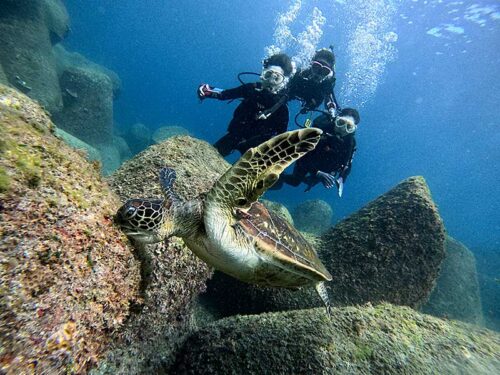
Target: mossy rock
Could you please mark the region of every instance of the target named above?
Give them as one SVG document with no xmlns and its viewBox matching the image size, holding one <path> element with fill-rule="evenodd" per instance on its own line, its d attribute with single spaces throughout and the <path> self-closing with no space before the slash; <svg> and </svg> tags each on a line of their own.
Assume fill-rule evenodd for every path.
<svg viewBox="0 0 500 375">
<path fill-rule="evenodd" d="M 113 223 L 112 218 L 120 203 L 101 178 L 98 168 L 88 162 L 82 154 L 76 151 L 54 135 L 54 126 L 47 115 L 38 104 L 16 91 L 0 85 L 0 214 L 2 223 L 0 233 L 0 335 L 0 373 L 39 373 L 43 374 L 84 373 L 99 362 L 105 350 L 122 327 L 129 314 L 129 307 L 139 301 L 140 268 L 127 239 Z"/>
<path fill-rule="evenodd" d="M 9 83 L 6 75 L 0 62 L 0 84 L 5 85 L 9 85 Z"/>
<path fill-rule="evenodd" d="M 465 322 L 477 324 L 483 324 L 483 318 L 478 279 L 476 268 L 476 261 L 473 253 L 461 243 L 452 238 L 447 236 L 445 244 L 446 255 L 435 287 L 429 299 L 423 307 L 422 311 L 428 314 L 447 318 L 460 320 Z"/>
<path fill-rule="evenodd" d="M 395 375 L 406 374 L 418 375 L 437 374 L 495 374 L 500 368 L 500 335 L 491 331 L 478 329 L 461 322 L 451 322 L 418 313 L 410 308 L 382 304 L 377 306 L 346 307 L 333 309 L 331 318 L 327 317 L 324 308 L 226 318 L 205 326 L 190 336 L 178 352 L 176 362 L 169 373 L 176 374 L 339 374 Z"/>
<path fill-rule="evenodd" d="M 43 5 L 45 17 L 45 22 L 50 34 L 50 37 L 52 44 L 56 44 L 62 41 L 69 34 L 70 28 L 70 24 L 69 15 L 65 6 L 62 0 L 41 0 Z"/>
<path fill-rule="evenodd" d="M 427 185 L 423 177 L 411 177 L 376 199 L 322 235 L 318 253 L 334 280 L 329 284 L 330 294 L 336 305 L 355 304 L 383 301 L 418 308 L 428 299 L 439 273 L 441 263 L 445 257 L 444 244 L 444 227 Z"/>
</svg>

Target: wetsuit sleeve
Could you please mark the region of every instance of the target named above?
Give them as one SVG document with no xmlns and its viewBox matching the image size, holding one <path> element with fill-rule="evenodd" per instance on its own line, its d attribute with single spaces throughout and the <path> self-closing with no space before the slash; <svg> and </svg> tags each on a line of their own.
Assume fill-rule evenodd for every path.
<svg viewBox="0 0 500 375">
<path fill-rule="evenodd" d="M 352 137 L 352 140 L 349 145 L 349 149 L 347 153 L 346 151 L 344 162 L 343 160 L 342 165 L 343 166 L 339 174 L 339 178 L 341 176 L 344 181 L 345 182 L 347 178 L 350 173 L 352 167 L 352 163 L 355 151 L 356 151 L 356 142 L 354 137 Z"/>
<path fill-rule="evenodd" d="M 328 88 L 325 94 L 325 100 L 324 102 L 325 106 L 328 110 L 332 108 L 337 112 L 341 110 L 335 95 L 334 90 L 336 79 L 334 78 Z"/>
<path fill-rule="evenodd" d="M 254 83 L 247 83 L 235 88 L 223 90 L 220 94 L 218 98 L 220 100 L 228 100 L 240 98 L 245 98 L 249 97 L 256 87 Z"/>
</svg>

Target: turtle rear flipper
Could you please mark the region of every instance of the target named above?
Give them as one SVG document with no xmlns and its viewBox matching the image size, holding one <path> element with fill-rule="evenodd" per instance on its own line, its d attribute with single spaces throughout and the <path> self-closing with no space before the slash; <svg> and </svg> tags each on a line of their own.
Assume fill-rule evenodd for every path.
<svg viewBox="0 0 500 375">
<path fill-rule="evenodd" d="M 211 205 L 216 205 L 228 208 L 236 208 L 247 209 L 254 202 L 270 187 L 278 180 L 280 174 L 293 162 L 315 148 L 323 131 L 316 128 L 308 128 L 288 132 L 278 135 L 256 147 L 248 150 L 216 183 L 210 191 L 207 198 L 207 208 Z"/>
</svg>

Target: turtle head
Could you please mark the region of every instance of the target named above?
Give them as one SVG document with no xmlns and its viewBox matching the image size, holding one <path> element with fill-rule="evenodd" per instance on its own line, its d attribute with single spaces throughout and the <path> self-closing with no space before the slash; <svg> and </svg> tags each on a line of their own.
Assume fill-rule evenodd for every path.
<svg viewBox="0 0 500 375">
<path fill-rule="evenodd" d="M 160 242 L 164 239 L 170 237 L 174 232 L 175 214 L 173 205 L 167 200 L 129 199 L 118 211 L 115 220 L 121 227 L 125 234 L 129 237 L 141 243 L 148 244 Z"/>
</svg>

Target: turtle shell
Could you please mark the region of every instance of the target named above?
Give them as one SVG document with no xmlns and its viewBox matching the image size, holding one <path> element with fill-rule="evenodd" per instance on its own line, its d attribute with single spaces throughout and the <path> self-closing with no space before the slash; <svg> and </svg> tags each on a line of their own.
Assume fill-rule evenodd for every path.
<svg viewBox="0 0 500 375">
<path fill-rule="evenodd" d="M 242 216 L 238 223 L 241 229 L 254 241 L 256 248 L 283 265 L 307 277 L 316 279 L 319 281 L 324 280 L 328 281 L 332 280 L 332 276 L 324 266 L 318 257 L 316 252 L 306 239 L 293 226 L 259 202 L 254 202 L 243 218 Z"/>
</svg>

